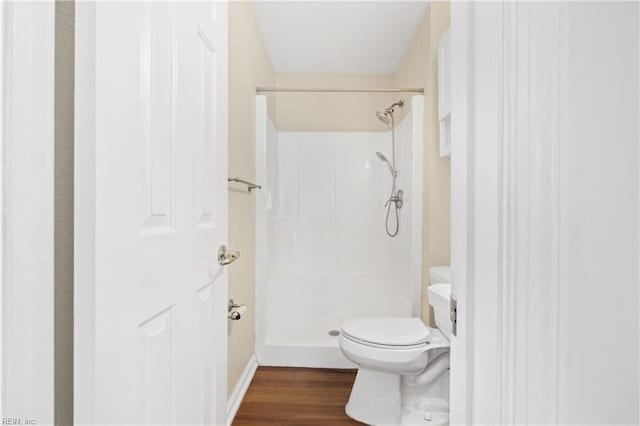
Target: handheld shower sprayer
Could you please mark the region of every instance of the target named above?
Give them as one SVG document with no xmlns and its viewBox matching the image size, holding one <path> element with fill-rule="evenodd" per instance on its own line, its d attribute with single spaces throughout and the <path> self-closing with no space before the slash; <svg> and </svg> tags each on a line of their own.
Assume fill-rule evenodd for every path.
<svg viewBox="0 0 640 426">
<path fill-rule="evenodd" d="M 394 179 L 397 175 L 397 172 L 385 155 L 380 152 L 376 152 L 377 157 L 386 164 L 391 174 Z"/>
</svg>

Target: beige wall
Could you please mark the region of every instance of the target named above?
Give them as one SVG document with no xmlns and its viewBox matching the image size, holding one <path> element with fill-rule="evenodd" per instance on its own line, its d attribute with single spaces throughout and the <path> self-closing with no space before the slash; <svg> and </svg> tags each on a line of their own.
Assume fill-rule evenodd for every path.
<svg viewBox="0 0 640 426">
<path fill-rule="evenodd" d="M 274 86 L 275 76 L 256 21 L 253 7 L 250 2 L 232 1 L 229 5 L 229 175 L 244 178 L 252 181 L 255 176 L 255 86 Z M 240 186 L 231 184 L 229 191 L 229 247 L 241 252 L 241 258 L 229 268 L 229 296 L 236 301 L 247 305 L 247 314 L 239 321 L 229 321 L 229 357 L 228 386 L 229 392 L 233 389 L 249 360 L 254 353 L 255 327 L 255 249 L 255 194 L 251 194 Z"/>
<path fill-rule="evenodd" d="M 55 187 L 54 240 L 54 312 L 54 350 L 55 368 L 54 375 L 55 425 L 73 425 L 73 317 L 74 287 L 73 274 L 74 250 L 74 217 L 73 213 L 74 201 L 74 35 L 75 5 L 73 1 L 57 0 L 55 4 Z"/>
<path fill-rule="evenodd" d="M 280 93 L 269 97 L 274 98 L 276 106 L 277 126 L 279 130 L 288 131 L 384 131 L 389 129 L 375 118 L 375 111 L 383 109 L 393 102 L 394 97 L 389 94 L 361 93 Z M 391 75 L 295 74 L 277 73 L 276 78 L 277 86 L 289 88 L 323 88 L 376 89 L 391 88 L 395 85 Z"/>
<path fill-rule="evenodd" d="M 433 266 L 450 264 L 450 158 L 439 158 L 439 148 L 437 110 L 438 101 L 437 84 L 437 61 L 438 43 L 443 33 L 449 28 L 450 18 L 450 2 L 432 2 L 430 7 L 405 57 L 393 76 L 395 85 L 399 87 L 420 86 L 425 88 L 424 147 L 424 183 L 423 206 L 423 290 L 422 319 L 430 320 L 429 307 L 425 289 L 428 282 L 428 269 Z"/>
</svg>

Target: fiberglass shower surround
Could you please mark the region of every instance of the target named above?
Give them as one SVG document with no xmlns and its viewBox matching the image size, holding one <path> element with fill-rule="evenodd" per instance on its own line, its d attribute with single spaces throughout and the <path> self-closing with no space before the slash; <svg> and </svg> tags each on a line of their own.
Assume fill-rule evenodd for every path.
<svg viewBox="0 0 640 426">
<path fill-rule="evenodd" d="M 361 316 L 393 316 L 408 317 L 420 312 L 420 244 L 422 208 L 422 151 L 415 157 L 414 149 L 422 144 L 422 96 L 418 96 L 418 112 L 404 106 L 408 113 L 395 123 L 395 167 L 398 171 L 396 186 L 404 190 L 404 207 L 398 211 L 402 229 L 395 238 L 389 238 L 383 226 L 387 212 L 385 205 L 394 186 L 387 165 L 376 156 L 377 151 L 392 159 L 391 129 L 381 132 L 281 131 L 266 117 L 266 101 L 259 96 L 257 130 L 256 179 L 264 185 L 257 195 L 256 256 L 256 348 L 259 362 L 264 365 L 290 365 L 324 367 L 352 367 L 338 348 L 336 332 L 344 321 Z"/>
</svg>

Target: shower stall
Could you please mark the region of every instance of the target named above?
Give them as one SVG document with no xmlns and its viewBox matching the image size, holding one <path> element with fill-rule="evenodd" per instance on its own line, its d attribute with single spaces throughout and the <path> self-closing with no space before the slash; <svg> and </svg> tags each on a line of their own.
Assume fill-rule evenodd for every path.
<svg viewBox="0 0 640 426">
<path fill-rule="evenodd" d="M 422 281 L 421 251 L 422 229 L 423 95 L 405 96 L 401 118 L 388 117 L 386 131 L 280 131 L 269 117 L 267 97 L 259 94 L 256 99 L 256 179 L 263 187 L 256 193 L 256 354 L 261 365 L 345 368 L 354 366 L 339 352 L 338 336 L 342 321 L 365 316 L 419 316 Z M 376 120 L 376 110 L 371 110 L 372 120 Z M 387 217 L 392 231 L 387 233 Z"/>
</svg>

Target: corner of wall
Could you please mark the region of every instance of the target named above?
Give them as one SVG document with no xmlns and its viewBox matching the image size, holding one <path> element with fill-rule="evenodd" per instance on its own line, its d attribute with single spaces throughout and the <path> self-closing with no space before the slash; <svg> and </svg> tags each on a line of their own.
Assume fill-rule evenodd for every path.
<svg viewBox="0 0 640 426">
<path fill-rule="evenodd" d="M 437 113 L 437 49 L 441 36 L 450 26 L 450 3 L 446 1 L 431 3 L 410 47 L 401 63 L 393 74 L 395 86 L 411 86 L 424 87 L 425 93 L 424 118 L 424 175 L 423 198 L 423 256 L 422 260 L 423 274 L 422 319 L 433 325 L 433 321 L 426 293 L 428 282 L 428 270 L 433 266 L 450 264 L 450 162 L 448 158 L 441 158 L 439 154 L 439 139 Z"/>
<path fill-rule="evenodd" d="M 229 7 L 229 174 L 250 180 L 255 179 L 255 158 L 256 154 L 255 129 L 256 86 L 270 86 L 275 84 L 275 74 L 259 29 L 252 2 L 230 1 Z M 229 321 L 228 336 L 229 341 L 228 392 L 232 391 L 242 376 L 243 372 L 255 354 L 255 194 L 229 187 L 229 246 L 242 253 L 241 259 L 229 271 L 229 297 L 247 306 L 247 314 L 239 321 Z"/>
</svg>

